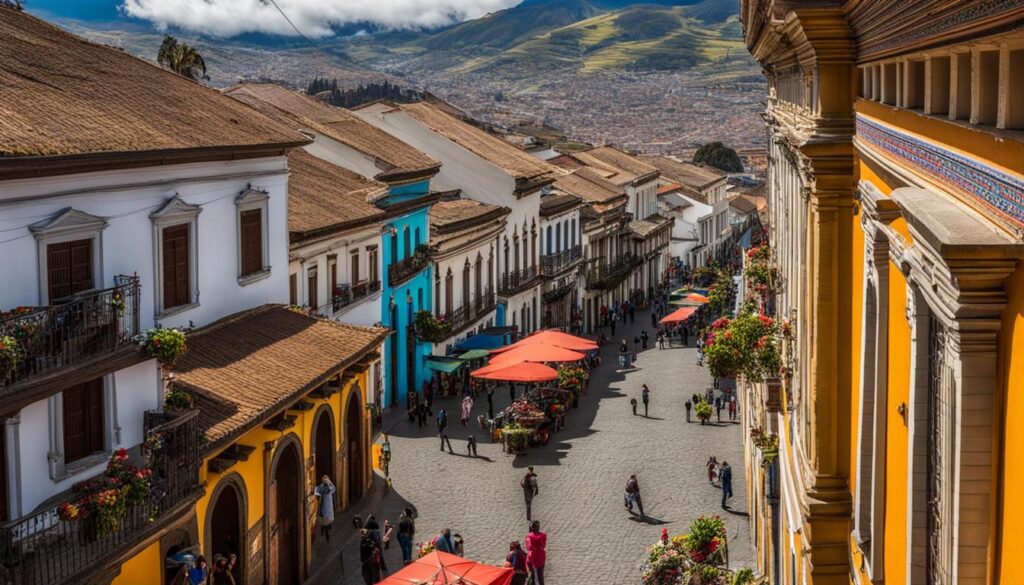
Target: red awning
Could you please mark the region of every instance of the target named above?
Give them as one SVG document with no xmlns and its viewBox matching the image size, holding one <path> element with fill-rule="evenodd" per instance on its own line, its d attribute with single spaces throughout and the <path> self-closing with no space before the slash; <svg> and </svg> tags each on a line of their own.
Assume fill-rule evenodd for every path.
<svg viewBox="0 0 1024 585">
<path fill-rule="evenodd" d="M 697 309 L 696 307 L 683 307 L 670 314 L 660 320 L 660 323 L 665 324 L 679 323 L 685 321 L 695 313 Z"/>
<path fill-rule="evenodd" d="M 588 351 L 595 350 L 599 347 L 596 342 L 588 339 L 565 333 L 555 330 L 545 330 L 533 334 L 513 344 L 492 351 L 494 354 L 506 352 L 523 346 L 540 343 L 551 345 L 561 348 L 576 351 Z"/>
<path fill-rule="evenodd" d="M 549 362 L 571 362 L 585 359 L 586 354 L 545 343 L 533 343 L 518 347 L 493 356 L 490 360 L 489 365 L 510 365 L 515 363 L 528 362 L 544 363 Z"/>
<path fill-rule="evenodd" d="M 489 366 L 473 371 L 471 375 L 479 379 L 514 382 L 522 382 L 527 383 L 552 381 L 557 379 L 559 373 L 552 368 L 543 364 L 528 362 L 523 362 L 502 367 Z"/>
<path fill-rule="evenodd" d="M 510 585 L 513 577 L 513 569 L 483 564 L 447 553 L 435 551 L 413 562 L 379 583 L 379 585 Z"/>
</svg>

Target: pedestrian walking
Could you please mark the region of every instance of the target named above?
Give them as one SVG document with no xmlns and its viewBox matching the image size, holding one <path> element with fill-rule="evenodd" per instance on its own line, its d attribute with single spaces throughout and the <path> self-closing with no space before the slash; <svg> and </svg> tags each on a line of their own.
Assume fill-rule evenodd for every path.
<svg viewBox="0 0 1024 585">
<path fill-rule="evenodd" d="M 689 399 L 685 402 L 686 416 L 686 422 L 689 423 L 691 422 L 691 415 L 692 403 Z"/>
<path fill-rule="evenodd" d="M 415 408 L 418 427 L 421 428 L 426 425 L 427 413 L 427 407 L 425 402 L 418 402 Z"/>
<path fill-rule="evenodd" d="M 438 412 L 436 420 L 439 434 L 443 434 L 448 426 L 447 412 L 443 409 Z"/>
<path fill-rule="evenodd" d="M 644 328 L 641 332 L 641 341 L 642 347 L 643 349 L 647 349 L 649 338 L 648 334 Z"/>
<path fill-rule="evenodd" d="M 330 530 L 335 517 L 335 496 L 336 490 L 328 475 L 322 475 L 321 481 L 314 490 L 314 494 L 317 499 L 317 510 L 318 522 L 322 534 L 328 542 L 330 539 Z"/>
<path fill-rule="evenodd" d="M 492 386 L 489 385 L 487 390 L 488 412 L 488 420 L 494 420 L 493 399 L 493 394 L 494 390 Z"/>
<path fill-rule="evenodd" d="M 520 482 L 526 506 L 526 513 L 528 521 L 532 520 L 532 503 L 533 499 L 539 492 L 537 479 L 537 475 L 534 471 L 533 466 L 529 466 L 527 472 Z"/>
<path fill-rule="evenodd" d="M 657 328 L 657 321 L 658 319 L 657 315 L 658 311 L 654 310 L 656 311 L 652 311 L 651 316 L 651 322 L 652 328 Z"/>
<path fill-rule="evenodd" d="M 657 337 L 657 341 L 659 350 L 660 350 L 664 349 L 665 343 L 665 338 L 663 332 L 660 330 L 658 330 Z"/>
<path fill-rule="evenodd" d="M 615 336 L 616 326 L 616 322 L 614 318 L 610 321 L 611 335 L 613 337 Z"/>
<path fill-rule="evenodd" d="M 361 566 L 361 571 L 365 585 L 373 585 L 377 583 L 381 580 L 381 571 L 380 560 L 382 556 L 379 548 L 367 529 L 361 529 L 359 546 Z"/>
<path fill-rule="evenodd" d="M 717 422 L 721 422 L 721 413 L 723 406 L 721 398 L 716 398 L 715 405 L 716 410 Z"/>
<path fill-rule="evenodd" d="M 370 536 L 374 541 L 378 550 L 383 551 L 383 539 L 380 526 L 376 520 L 374 515 L 370 514 L 367 518 L 363 526 L 364 529 L 367 530 Z M 386 564 L 386 562 L 381 552 L 378 556 L 378 564 L 383 575 L 386 574 L 388 570 Z"/>
<path fill-rule="evenodd" d="M 640 344 L 640 340 L 641 341 L 639 336 L 634 336 L 633 345 L 633 352 L 634 354 L 638 353 Z"/>
<path fill-rule="evenodd" d="M 731 468 L 727 462 L 723 460 L 719 475 L 722 492 L 722 503 L 721 505 L 723 509 L 728 509 L 728 499 L 732 497 L 732 477 Z"/>
<path fill-rule="evenodd" d="M 708 471 L 708 475 L 709 483 L 714 485 L 717 475 L 718 467 L 718 463 L 715 456 L 710 456 L 708 461 L 706 465 Z"/>
<path fill-rule="evenodd" d="M 731 398 L 728 404 L 728 408 L 729 416 L 730 420 L 734 421 L 736 417 L 736 405 L 735 398 Z"/>
<path fill-rule="evenodd" d="M 467 455 L 474 457 L 477 457 L 477 443 L 474 435 L 470 434 L 467 438 Z"/>
<path fill-rule="evenodd" d="M 649 396 L 649 389 L 645 383 L 642 387 L 642 401 L 644 406 L 645 412 L 644 416 L 648 418 Z"/>
<path fill-rule="evenodd" d="M 453 554 L 457 556 L 464 557 L 465 555 L 465 548 L 464 541 L 460 534 L 457 533 L 453 535 L 454 550 Z"/>
<path fill-rule="evenodd" d="M 461 405 L 461 416 L 460 421 L 463 426 L 467 425 L 472 410 L 473 404 L 473 398 L 467 394 L 463 399 Z"/>
<path fill-rule="evenodd" d="M 412 562 L 412 551 L 413 541 L 415 534 L 415 522 L 413 512 L 411 508 L 406 507 L 399 518 L 398 523 L 397 537 L 402 554 L 403 564 L 406 565 Z"/>
<path fill-rule="evenodd" d="M 509 552 L 506 556 L 505 561 L 505 566 L 513 569 L 513 578 L 510 585 L 525 585 L 528 578 L 527 555 L 522 549 L 519 541 L 512 541 L 509 546 Z"/>
<path fill-rule="evenodd" d="M 619 348 L 619 363 L 620 369 L 626 368 L 628 364 L 627 363 L 629 353 L 628 350 L 628 346 L 626 340 L 622 338 Z"/>
<path fill-rule="evenodd" d="M 435 549 L 441 552 L 445 552 L 451 554 L 455 554 L 455 543 L 451 536 L 451 532 L 449 528 L 445 528 L 434 538 L 433 542 Z"/>
<path fill-rule="evenodd" d="M 638 403 L 636 399 L 631 397 L 630 402 L 632 409 L 632 413 L 635 417 L 637 415 L 637 411 Z"/>
<path fill-rule="evenodd" d="M 546 533 L 540 531 L 540 521 L 533 521 L 530 526 L 530 530 L 525 538 L 525 542 L 527 553 L 527 562 L 530 572 L 530 577 L 533 585 L 544 585 L 544 569 L 546 562 L 546 545 L 547 537 Z"/>
<path fill-rule="evenodd" d="M 625 506 L 630 513 L 632 513 L 634 504 L 636 505 L 639 511 L 641 518 L 645 516 L 639 487 L 636 475 L 631 475 L 626 484 L 625 491 Z"/>
</svg>

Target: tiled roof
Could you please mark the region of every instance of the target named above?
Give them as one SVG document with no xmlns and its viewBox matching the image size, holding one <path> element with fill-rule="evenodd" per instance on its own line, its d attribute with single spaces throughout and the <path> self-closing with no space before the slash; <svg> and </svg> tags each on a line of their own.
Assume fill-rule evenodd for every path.
<svg viewBox="0 0 1024 585">
<path fill-rule="evenodd" d="M 388 333 L 386 329 L 358 327 L 306 316 L 279 305 L 265 305 L 223 319 L 189 334 L 187 340 L 188 350 L 174 365 L 174 384 L 190 392 L 200 413 L 199 422 L 209 441 L 209 449 L 222 446 L 250 429 L 262 424 L 345 368 L 379 348 Z"/>
<path fill-rule="evenodd" d="M 669 207 L 674 209 L 679 208 L 687 208 L 692 206 L 693 204 L 689 199 L 679 194 L 674 193 L 666 195 L 663 195 L 661 200 L 666 203 Z"/>
<path fill-rule="evenodd" d="M 650 180 L 658 176 L 658 169 L 637 157 L 608 146 L 603 146 L 584 151 L 577 152 L 572 155 L 588 166 L 607 174 L 606 179 L 618 185 L 626 185 L 639 180 Z"/>
<path fill-rule="evenodd" d="M 663 156 L 656 156 L 652 155 L 642 157 L 645 162 L 659 169 L 664 179 L 686 186 L 699 191 L 705 189 L 714 183 L 724 179 L 727 175 L 710 167 L 677 161 Z"/>
<path fill-rule="evenodd" d="M 507 172 L 518 179 L 542 180 L 553 176 L 555 172 L 554 167 L 524 152 L 520 149 L 448 114 L 431 104 L 421 102 L 395 106 L 434 132 L 443 136 Z"/>
<path fill-rule="evenodd" d="M 668 194 L 673 193 L 682 189 L 682 185 L 678 183 L 671 183 L 658 187 L 657 192 L 659 196 Z"/>
<path fill-rule="evenodd" d="M 571 173 L 563 174 L 557 177 L 554 185 L 556 189 L 575 196 L 589 203 L 604 203 L 620 197 L 625 197 L 626 194 L 622 187 L 611 183 L 592 173 L 588 169 L 584 168 Z"/>
<path fill-rule="evenodd" d="M 644 219 L 632 221 L 628 225 L 628 229 L 637 237 L 644 238 L 650 235 L 659 229 L 672 223 L 672 219 L 655 214 Z"/>
<path fill-rule="evenodd" d="M 750 197 L 741 194 L 733 197 L 729 200 L 729 205 L 741 213 L 748 214 L 758 211 L 758 204 Z"/>
<path fill-rule="evenodd" d="M 26 157 L 68 157 L 116 154 L 109 164 L 115 165 L 159 156 L 164 160 L 187 154 L 194 160 L 214 159 L 225 151 L 266 149 L 270 146 L 285 147 L 308 143 L 308 139 L 294 130 L 258 114 L 218 92 L 118 50 L 89 42 L 28 14 L 0 4 L 0 155 L 6 164 L 45 166 L 48 161 Z M 68 160 L 56 161 L 67 173 Z"/>
<path fill-rule="evenodd" d="M 311 97 L 275 84 L 263 83 L 240 83 L 226 90 L 226 94 L 255 108 L 265 114 L 289 123 L 294 127 L 313 130 L 373 158 L 383 173 L 377 177 L 384 180 L 394 175 L 424 173 L 436 170 L 441 164 L 419 150 L 368 123 L 347 110 L 328 105 Z"/>
<path fill-rule="evenodd" d="M 575 195 L 555 190 L 551 194 L 546 196 L 541 199 L 540 208 L 540 216 L 547 217 L 563 213 L 567 211 L 576 209 L 580 206 L 581 198 Z"/>
<path fill-rule="evenodd" d="M 429 214 L 431 227 L 443 227 L 459 223 L 479 217 L 483 221 L 491 219 L 496 215 L 504 215 L 510 213 L 509 208 L 489 204 L 470 199 L 463 198 L 451 200 L 443 200 L 431 206 Z"/>
<path fill-rule="evenodd" d="M 386 215 L 384 211 L 369 202 L 386 194 L 388 188 L 382 183 L 369 179 L 319 158 L 301 149 L 295 149 L 289 156 L 289 165 L 291 172 L 288 188 L 288 224 L 293 240 L 303 238 L 305 234 L 336 226 L 341 227 L 371 222 L 375 218 L 382 218 Z"/>
</svg>

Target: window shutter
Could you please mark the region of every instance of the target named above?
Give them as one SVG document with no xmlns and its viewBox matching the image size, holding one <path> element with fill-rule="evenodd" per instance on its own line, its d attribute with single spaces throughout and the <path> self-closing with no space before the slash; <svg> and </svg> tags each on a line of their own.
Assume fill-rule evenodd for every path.
<svg viewBox="0 0 1024 585">
<path fill-rule="evenodd" d="M 240 223 L 242 275 L 253 274 L 263 269 L 262 221 L 262 210 L 255 209 L 241 212 L 240 217 Z"/>
<path fill-rule="evenodd" d="M 318 300 L 318 286 L 317 273 L 315 269 L 313 269 L 308 271 L 308 303 L 310 308 L 314 310 L 319 309 Z"/>
<path fill-rule="evenodd" d="M 103 384 L 102 377 L 67 389 L 63 393 L 63 410 L 65 463 L 70 463 L 104 449 Z"/>
<path fill-rule="evenodd" d="M 291 274 L 289 279 L 290 295 L 290 305 L 298 305 L 297 294 L 297 274 Z"/>
<path fill-rule="evenodd" d="M 168 309 L 178 306 L 188 304 L 190 300 L 190 286 L 189 223 L 163 229 L 163 247 L 164 309 Z"/>
<path fill-rule="evenodd" d="M 94 288 L 92 258 L 92 239 L 74 241 L 47 245 L 47 266 L 49 303 L 79 292 Z"/>
</svg>

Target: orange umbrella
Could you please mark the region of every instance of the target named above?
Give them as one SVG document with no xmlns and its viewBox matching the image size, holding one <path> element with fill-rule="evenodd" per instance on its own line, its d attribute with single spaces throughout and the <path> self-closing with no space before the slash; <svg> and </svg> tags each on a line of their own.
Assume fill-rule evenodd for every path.
<svg viewBox="0 0 1024 585">
<path fill-rule="evenodd" d="M 513 577 L 513 569 L 493 566 L 480 563 L 447 553 L 435 551 L 407 565 L 401 570 L 378 583 L 383 585 L 510 585 Z"/>
<path fill-rule="evenodd" d="M 683 298 L 686 300 L 702 303 L 706 303 L 710 300 L 706 296 L 698 293 L 690 293 Z"/>
<path fill-rule="evenodd" d="M 583 360 L 586 356 L 582 353 L 546 343 L 534 343 L 524 345 L 496 355 L 491 358 L 489 365 L 509 365 L 524 362 L 535 362 L 539 363 L 550 362 L 566 362 Z"/>
<path fill-rule="evenodd" d="M 531 383 L 536 382 L 544 382 L 556 380 L 558 376 L 558 372 L 552 368 L 542 364 L 530 362 L 522 362 L 509 365 L 486 366 L 472 372 L 472 376 L 480 379 L 501 381 Z"/>
<path fill-rule="evenodd" d="M 683 307 L 670 314 L 660 320 L 660 323 L 665 324 L 684 322 L 696 312 L 696 307 Z"/>
<path fill-rule="evenodd" d="M 542 343 L 558 347 L 575 351 L 587 351 L 596 350 L 598 347 L 597 343 L 588 339 L 568 334 L 555 330 L 546 330 L 538 332 L 523 339 L 513 344 L 492 351 L 492 353 L 501 353 L 527 345 Z"/>
</svg>

